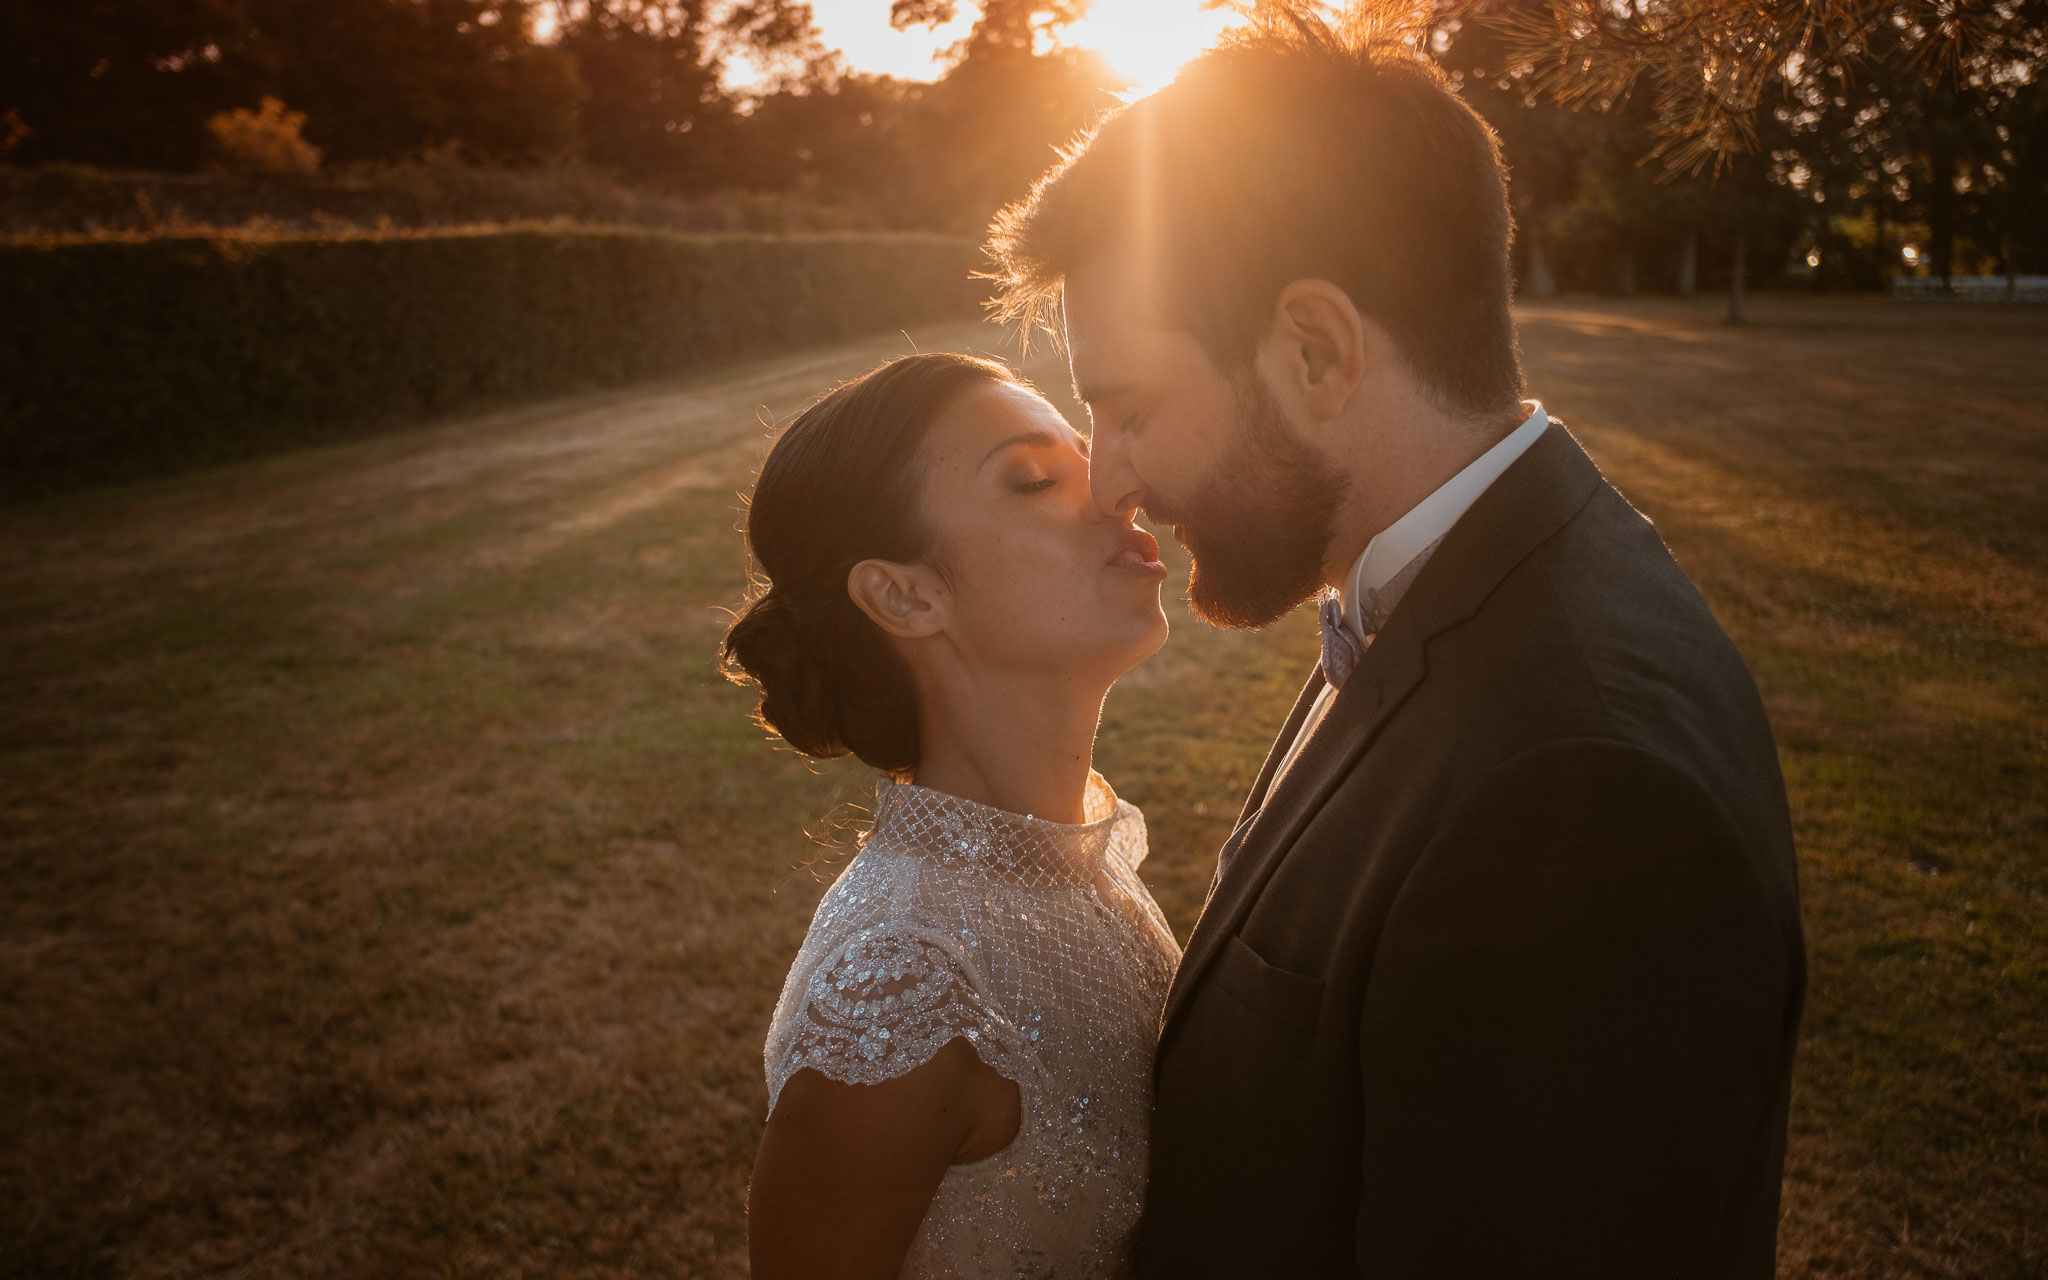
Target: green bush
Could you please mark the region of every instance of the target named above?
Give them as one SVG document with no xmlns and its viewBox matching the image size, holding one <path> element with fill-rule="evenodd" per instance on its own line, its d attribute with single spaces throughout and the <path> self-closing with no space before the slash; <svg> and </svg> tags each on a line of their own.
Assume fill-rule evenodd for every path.
<svg viewBox="0 0 2048 1280">
<path fill-rule="evenodd" d="M 974 249 L 964 241 L 920 235 L 700 236 L 593 229 L 495 230 L 334 238 L 169 238 L 0 244 L 0 494 L 9 498 L 169 471 L 411 422 L 458 409 L 662 377 L 784 347 L 827 341 L 939 316 L 972 314 Z"/>
</svg>

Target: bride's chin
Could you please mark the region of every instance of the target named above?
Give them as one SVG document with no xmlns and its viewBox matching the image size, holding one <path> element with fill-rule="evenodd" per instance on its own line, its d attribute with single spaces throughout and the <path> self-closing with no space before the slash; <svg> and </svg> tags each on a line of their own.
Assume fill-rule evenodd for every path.
<svg viewBox="0 0 2048 1280">
<path fill-rule="evenodd" d="M 1117 675 L 1121 679 L 1149 659 L 1157 655 L 1164 646 L 1170 631 L 1169 624 L 1162 611 L 1155 615 L 1144 639 L 1133 646 Z"/>
</svg>

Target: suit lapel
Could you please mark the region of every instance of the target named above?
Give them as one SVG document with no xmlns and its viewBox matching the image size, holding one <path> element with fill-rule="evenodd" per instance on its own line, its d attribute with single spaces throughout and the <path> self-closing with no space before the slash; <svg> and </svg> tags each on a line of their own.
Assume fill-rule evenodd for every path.
<svg viewBox="0 0 2048 1280">
<path fill-rule="evenodd" d="M 1561 424 L 1554 423 L 1461 517 L 1420 573 L 1385 628 L 1369 648 L 1286 776 L 1274 788 L 1272 775 L 1323 685 L 1320 668 L 1305 688 L 1262 771 L 1233 838 L 1239 845 L 1198 921 L 1169 992 L 1162 1016 L 1162 1038 L 1221 946 L 1236 931 L 1267 881 L 1385 724 L 1426 676 L 1428 640 L 1472 615 L 1509 572 L 1582 509 L 1603 484 L 1596 467 Z"/>
<path fill-rule="evenodd" d="M 1239 847 L 1228 856 L 1228 873 L 1216 884 L 1193 933 L 1172 984 L 1162 1016 L 1162 1029 L 1167 1028 L 1213 956 L 1239 923 L 1301 828 L 1307 825 L 1381 725 L 1420 680 L 1424 671 L 1420 644 L 1396 645 L 1392 627 L 1368 649 L 1297 760 L 1271 794 L 1266 794 L 1276 762 L 1292 737 L 1283 737 L 1248 805 L 1249 822 L 1242 822 L 1234 838 Z M 1310 687 L 1319 693 L 1321 671 Z"/>
</svg>

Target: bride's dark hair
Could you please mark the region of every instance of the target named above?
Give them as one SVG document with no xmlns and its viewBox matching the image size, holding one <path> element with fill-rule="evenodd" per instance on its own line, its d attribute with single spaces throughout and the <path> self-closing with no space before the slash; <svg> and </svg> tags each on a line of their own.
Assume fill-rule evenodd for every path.
<svg viewBox="0 0 2048 1280">
<path fill-rule="evenodd" d="M 891 776 L 907 777 L 919 762 L 918 699 L 909 667 L 848 594 L 848 574 L 863 559 L 913 562 L 930 558 L 932 536 L 919 511 L 923 469 L 916 460 L 931 424 L 955 398 L 974 385 L 1016 383 L 1020 380 L 1001 363 L 955 353 L 904 356 L 839 385 L 797 416 L 768 451 L 748 508 L 745 534 L 758 570 L 755 593 L 724 635 L 721 667 L 729 679 L 759 686 L 758 720 L 799 751 L 818 758 L 851 754 Z"/>
</svg>

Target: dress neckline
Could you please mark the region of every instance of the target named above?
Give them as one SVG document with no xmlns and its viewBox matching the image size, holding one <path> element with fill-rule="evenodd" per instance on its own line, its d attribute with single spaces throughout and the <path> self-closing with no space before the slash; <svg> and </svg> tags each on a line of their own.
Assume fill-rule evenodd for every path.
<svg viewBox="0 0 2048 1280">
<path fill-rule="evenodd" d="M 1065 824 L 1007 810 L 926 787 L 884 778 L 878 782 L 874 824 L 862 848 L 883 848 L 910 854 L 944 866 L 973 869 L 998 878 L 1033 885 L 1078 884 L 1094 880 L 1124 819 L 1125 807 L 1099 773 L 1091 771 L 1084 797 L 1084 823 Z"/>
</svg>

